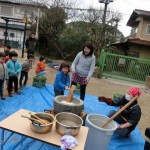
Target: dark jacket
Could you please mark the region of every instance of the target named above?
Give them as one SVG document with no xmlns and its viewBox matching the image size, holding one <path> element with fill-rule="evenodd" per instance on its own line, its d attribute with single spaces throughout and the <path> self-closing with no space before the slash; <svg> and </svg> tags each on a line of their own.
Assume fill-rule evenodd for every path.
<svg viewBox="0 0 150 150">
<path fill-rule="evenodd" d="M 34 53 L 36 51 L 37 47 L 37 39 L 29 37 L 26 41 L 25 46 L 26 44 L 26 49 L 27 49 L 29 53 Z"/>
<path fill-rule="evenodd" d="M 54 89 L 59 92 L 60 92 L 64 91 L 66 86 L 70 86 L 70 77 L 68 72 L 65 76 L 62 71 L 58 71 L 57 76 L 56 74 L 56 78 L 54 84 Z"/>
<path fill-rule="evenodd" d="M 137 100 L 135 101 L 127 108 L 121 113 L 121 116 L 125 118 L 127 121 L 128 122 L 132 124 L 133 125 L 129 127 L 130 130 L 134 130 L 139 121 L 141 117 L 141 109 L 139 105 L 138 104 Z M 114 106 L 120 106 L 120 108 L 127 104 L 128 102 L 125 98 L 125 96 L 121 96 L 123 97 L 120 97 L 116 99 L 113 100 L 111 105 Z"/>
</svg>

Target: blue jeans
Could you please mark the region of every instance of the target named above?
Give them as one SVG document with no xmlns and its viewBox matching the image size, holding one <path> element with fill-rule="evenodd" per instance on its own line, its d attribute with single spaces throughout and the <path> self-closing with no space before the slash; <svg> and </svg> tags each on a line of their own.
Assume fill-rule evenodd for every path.
<svg viewBox="0 0 150 150">
<path fill-rule="evenodd" d="M 128 137 L 131 131 L 132 130 L 130 130 L 127 128 L 119 128 L 114 132 L 117 134 L 121 137 Z M 120 124 L 122 124 L 126 123 L 124 119 L 123 121 L 123 119 L 119 114 L 115 119 L 114 117 L 114 121 L 115 121 Z M 109 118 L 113 116 L 113 115 L 118 111 L 112 110 L 108 113 L 107 117 L 108 115 Z"/>
<path fill-rule="evenodd" d="M 46 71 L 41 71 L 41 72 L 36 75 L 38 76 L 42 76 L 46 74 Z"/>
<path fill-rule="evenodd" d="M 0 80 L 0 95 L 2 98 L 3 94 L 4 82 L 4 80 Z"/>
</svg>

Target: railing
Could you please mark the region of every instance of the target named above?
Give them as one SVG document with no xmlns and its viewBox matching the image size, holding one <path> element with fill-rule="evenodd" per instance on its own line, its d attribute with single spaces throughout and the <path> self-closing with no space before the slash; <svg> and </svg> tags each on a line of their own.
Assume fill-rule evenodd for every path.
<svg viewBox="0 0 150 150">
<path fill-rule="evenodd" d="M 117 78 L 118 79 L 130 81 L 142 83 L 145 83 L 146 76 L 150 74 L 150 60 L 137 58 L 133 57 L 126 56 L 122 55 L 114 54 L 106 52 L 103 50 L 102 49 L 100 60 L 100 71 L 102 72 L 102 76 L 113 78 Z"/>
<path fill-rule="evenodd" d="M 17 49 L 21 49 L 23 47 L 20 47 L 24 44 L 23 43 L 19 41 L 15 41 L 7 40 L 7 45 L 11 46 L 13 48 Z M 4 45 L 5 45 L 5 43 L 4 39 L 0 39 L 0 43 Z"/>
</svg>

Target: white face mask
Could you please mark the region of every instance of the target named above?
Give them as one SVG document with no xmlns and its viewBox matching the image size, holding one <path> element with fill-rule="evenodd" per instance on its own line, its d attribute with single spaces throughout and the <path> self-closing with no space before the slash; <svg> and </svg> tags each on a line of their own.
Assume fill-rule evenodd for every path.
<svg viewBox="0 0 150 150">
<path fill-rule="evenodd" d="M 131 98 L 131 94 L 130 96 L 127 92 L 125 95 L 126 100 L 128 100 L 128 102 Z"/>
</svg>

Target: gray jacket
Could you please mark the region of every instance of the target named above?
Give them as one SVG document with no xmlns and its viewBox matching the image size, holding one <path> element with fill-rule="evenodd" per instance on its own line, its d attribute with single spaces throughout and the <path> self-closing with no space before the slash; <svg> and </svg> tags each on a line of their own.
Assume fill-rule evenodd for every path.
<svg viewBox="0 0 150 150">
<path fill-rule="evenodd" d="M 28 72 L 29 71 L 32 64 L 31 63 L 26 57 L 21 64 L 22 64 L 22 71 L 27 71 Z"/>
<path fill-rule="evenodd" d="M 91 56 L 87 56 L 83 55 L 83 52 L 82 51 L 78 53 L 72 64 L 72 71 L 77 72 L 75 73 L 82 77 L 86 77 L 90 78 L 93 74 L 95 67 L 95 58 L 94 54 Z"/>
<path fill-rule="evenodd" d="M 5 79 L 3 80 L 8 79 L 8 71 L 5 63 L 1 64 L 3 63 L 0 63 L 0 80 L 1 80 Z"/>
</svg>

